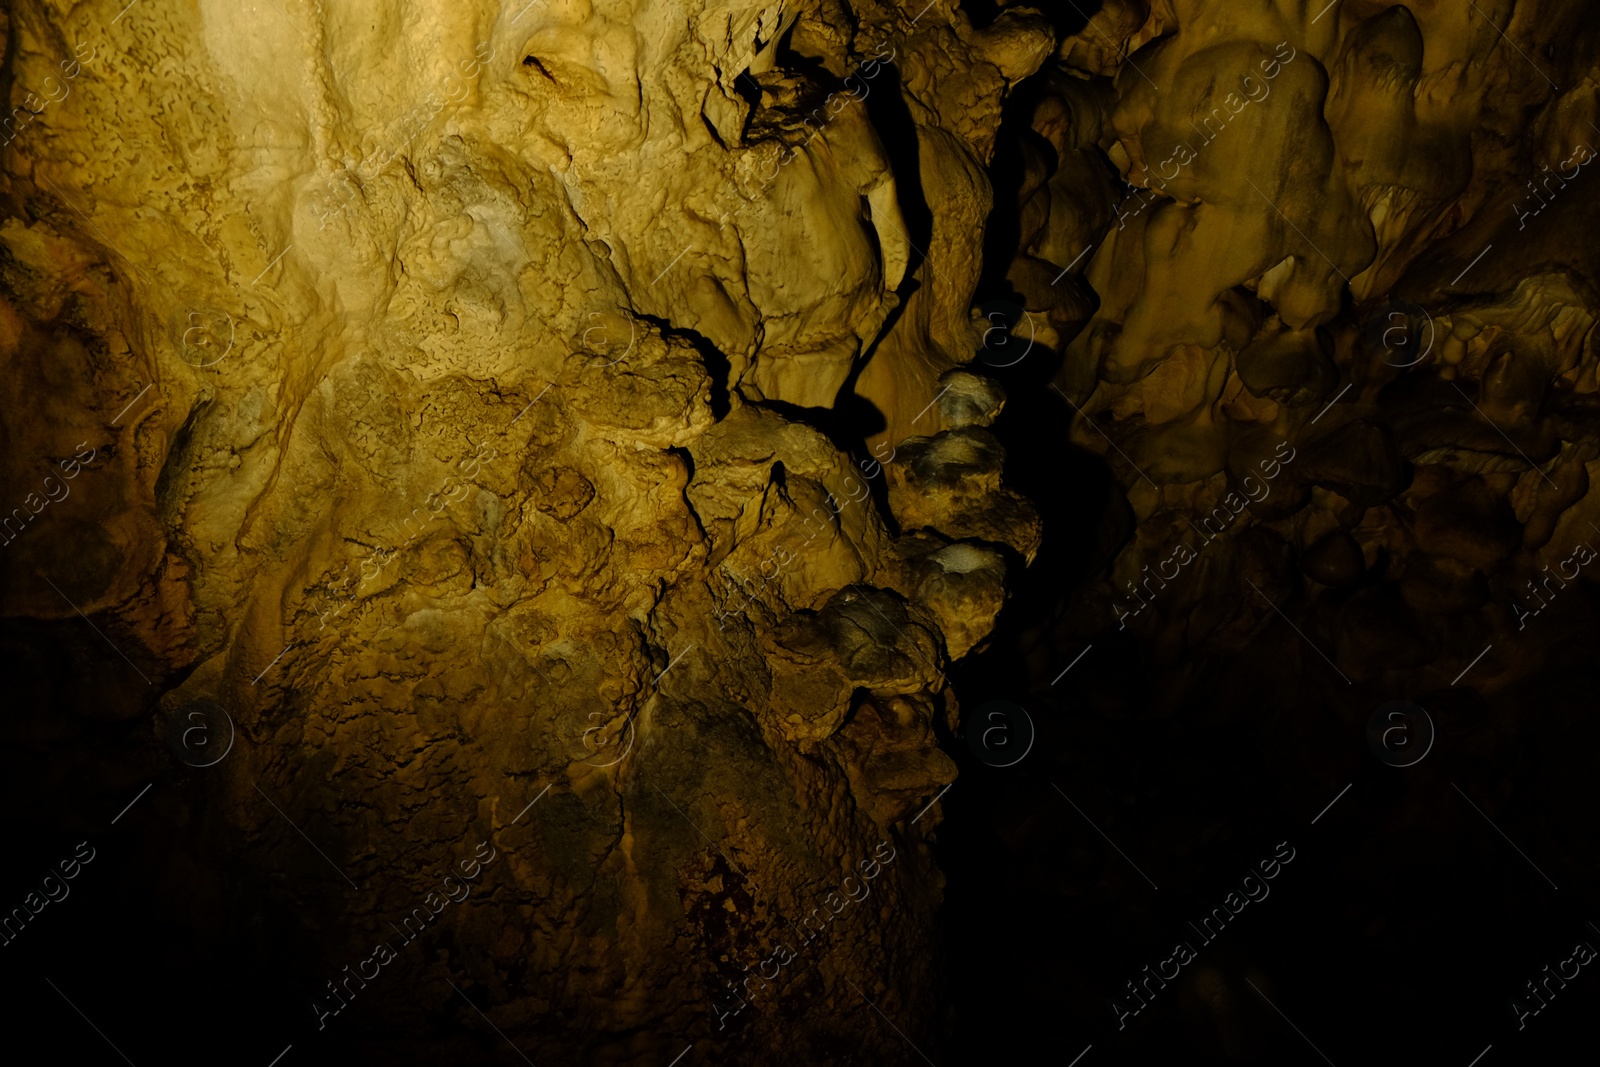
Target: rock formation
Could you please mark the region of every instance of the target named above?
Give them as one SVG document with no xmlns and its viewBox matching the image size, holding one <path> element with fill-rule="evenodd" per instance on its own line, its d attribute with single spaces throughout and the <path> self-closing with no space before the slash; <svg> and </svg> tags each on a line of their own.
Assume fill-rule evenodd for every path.
<svg viewBox="0 0 1600 1067">
<path fill-rule="evenodd" d="M 963 719 L 950 669 L 984 650 L 1056 523 L 1084 541 L 1074 585 L 1035 591 L 1027 667 L 1039 687 L 1087 640 L 1130 641 L 1180 678 L 1197 656 L 1238 653 L 1287 611 L 1309 638 L 1274 646 L 1308 673 L 1442 690 L 1483 645 L 1510 640 L 1576 579 L 1600 517 L 1588 476 L 1600 456 L 1588 165 L 1600 136 L 1592 16 L 1568 1 L 1116 0 L 1081 10 L 868 0 L 778 3 L 540 0 L 77 4 L 21 0 L 5 15 L 6 142 L 0 154 L 0 357 L 8 389 L 0 576 L 8 659 L 28 700 L 6 722 L 11 745 L 35 753 L 11 790 L 56 798 L 59 826 L 125 835 L 164 894 L 165 921 L 203 931 L 225 966 L 268 968 L 284 1009 L 251 1022 L 253 1049 L 409 1063 L 543 1061 L 598 1064 L 765 1063 L 919 1062 L 950 1039 L 937 946 L 943 876 L 931 849 Z M 1027 420 L 1105 462 L 1115 506 L 1081 515 L 1009 481 Z M 1514 686 L 1531 660 L 1480 663 L 1478 686 Z M 113 831 L 106 820 L 148 782 L 147 809 Z"/>
<path fill-rule="evenodd" d="M 971 253 L 991 202 L 985 169 L 1008 90 L 1049 58 L 1055 36 L 1037 15 L 1007 15 L 983 32 L 947 8 L 478 2 L 139 4 L 116 18 L 59 3 L 19 4 L 5 29 L 16 132 L 5 153 L 3 355 L 11 390 L 6 491 L 21 509 L 0 561 L 15 638 L 45 669 L 40 704 L 71 710 L 72 737 L 126 723 L 155 741 L 198 709 L 220 709 L 238 733 L 229 758 L 206 771 L 205 822 L 183 862 L 239 876 L 192 902 L 228 943 L 274 929 L 300 1004 L 283 1040 L 336 1038 L 387 1058 L 494 1037 L 476 1007 L 519 1049 L 589 1064 L 667 1061 L 691 1040 L 770 1062 L 821 1062 L 845 1046 L 903 1054 L 893 1030 L 870 1028 L 852 980 L 908 1026 L 931 1013 L 931 975 L 900 982 L 894 968 L 927 952 L 940 880 L 915 817 L 955 775 L 933 728 L 958 714 L 943 668 L 984 639 L 1004 599 L 1006 573 L 1038 548 L 1036 515 L 1000 482 L 1003 453 L 988 429 L 1004 396 L 964 371 L 982 330 L 968 310 L 982 262 Z M 468 900 L 437 914 L 424 950 L 373 952 L 441 882 L 481 841 L 491 854 Z M 88 806 L 110 806 L 136 776 L 165 783 L 168 809 L 199 819 L 168 754 L 148 743 L 137 758 L 108 756 Z M 340 986 L 343 964 L 381 969 L 379 996 Z M 852 396 L 876 406 L 875 423 L 834 418 Z M 442 1011 L 462 1022 L 443 1040 L 431 1022 Z M 76 489 L 43 511 L 37 494 Z"/>
</svg>

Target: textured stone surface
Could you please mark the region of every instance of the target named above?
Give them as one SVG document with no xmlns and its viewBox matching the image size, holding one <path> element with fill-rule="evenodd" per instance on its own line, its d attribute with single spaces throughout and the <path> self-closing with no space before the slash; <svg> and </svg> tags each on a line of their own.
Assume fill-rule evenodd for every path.
<svg viewBox="0 0 1600 1067">
<path fill-rule="evenodd" d="M 1046 248 L 1044 273 L 1081 271 L 1100 303 L 1079 332 L 1080 303 L 1062 287 L 1027 304 L 1064 332 L 1066 358 L 1054 381 L 1082 410 L 1073 439 L 1107 458 L 1143 525 L 1084 603 L 1077 630 L 1093 630 L 1107 594 L 1137 607 L 1127 587 L 1194 534 L 1162 517 L 1174 506 L 1198 517 L 1251 490 L 1241 479 L 1277 441 L 1291 442 L 1298 454 L 1260 500 L 1252 499 L 1208 552 L 1265 529 L 1303 555 L 1305 586 L 1268 574 L 1285 592 L 1314 601 L 1378 563 L 1377 580 L 1402 584 L 1408 604 L 1476 613 L 1428 645 L 1444 682 L 1495 635 L 1516 630 L 1510 602 L 1543 565 L 1568 553 L 1600 509 L 1586 491 L 1596 446 L 1581 417 L 1598 385 L 1592 340 L 1594 253 L 1579 236 L 1593 205 L 1584 168 L 1600 138 L 1585 52 L 1560 43 L 1580 35 L 1581 5 L 1526 2 L 1483 5 L 1227 5 L 1198 2 L 1108 6 L 1060 50 L 1100 91 L 1046 87 L 1031 114 L 1034 134 L 1060 144 L 1062 115 L 1103 132 L 1101 144 L 1126 181 L 1108 226 L 1084 230 L 1080 207 L 1050 212 L 1012 266 L 1012 277 Z M 1147 634 L 1184 627 L 1188 610 L 1232 582 L 1179 581 L 1139 623 Z M 1375 646 L 1370 661 L 1340 664 L 1354 678 L 1383 673 L 1389 657 Z M 1022 187 L 1045 189 L 1074 166 L 1065 158 Z M 1249 614 L 1271 610 L 1244 585 Z"/>
<path fill-rule="evenodd" d="M 1533 673 L 1575 654 L 1556 619 L 1577 617 L 1599 527 L 1594 168 L 1600 133 L 1591 14 L 1561 1 L 1113 0 L 1078 12 L 932 3 L 400 0 L 141 3 L 119 12 L 28 0 L 5 12 L 8 119 L 0 156 L 0 360 L 6 380 L 0 606 L 20 710 L 5 718 L 21 798 L 78 794 L 58 822 L 87 825 L 149 781 L 172 837 L 143 832 L 165 920 L 273 965 L 297 1045 L 405 1063 L 530 1054 L 559 1062 L 667 1064 L 691 1041 L 708 1063 L 921 1063 L 887 1018 L 931 1052 L 951 1027 L 934 946 L 944 880 L 931 849 L 963 713 L 948 673 L 988 654 L 1006 600 L 1049 563 L 1003 657 L 1016 687 L 1053 688 L 1070 658 L 1085 706 L 1111 718 L 1168 715 L 1220 658 L 1285 693 L 1448 693 L 1470 662 L 1481 702 L 1543 692 Z M 471 892 L 336 1015 L 327 986 L 469 857 L 485 854 Z M 1218 960 L 1185 991 L 1192 1026 L 1236 1050 L 1245 964 Z M 237 731 L 227 758 L 198 775 L 174 762 L 168 731 L 200 699 L 224 707 Z M 1082 905 L 1098 861 L 1079 852 L 1027 878 L 1054 908 Z M 1332 695 L 1264 744 L 1300 780 L 1306 721 L 1364 715 Z M 1056 978 L 1015 996 L 1054 1023 Z M 1012 814 L 1000 834 L 1012 848 L 1039 838 L 1032 815 Z M 1112 743 L 1081 723 L 1080 768 Z M 1209 709 L 1196 728 L 1235 729 L 1242 711 Z M 1462 742 L 1484 762 L 1497 734 Z M 1171 837 L 1211 835 L 1197 814 Z"/>
<path fill-rule="evenodd" d="M 1006 16 L 980 32 L 949 7 L 636 3 L 233 3 L 142 4 L 113 20 L 63 2 L 19 4 L 7 27 L 13 103 L 31 86 L 69 84 L 4 150 L 0 349 L 10 390 L 5 500 L 19 503 L 59 460 L 81 465 L 63 497 L 0 553 L 8 618 L 92 620 L 137 670 L 46 688 L 47 702 L 163 733 L 166 719 L 199 697 L 226 707 L 239 733 L 230 758 L 211 770 L 213 837 L 185 863 L 238 872 L 249 888 L 196 903 L 236 940 L 265 923 L 280 933 L 303 1020 L 375 1054 L 445 1058 L 450 1044 L 423 1021 L 442 1012 L 485 1032 L 446 981 L 465 987 L 518 1047 L 573 1063 L 666 1062 L 691 1040 L 750 1062 L 826 1063 L 847 1047 L 889 1062 L 907 1053 L 893 1030 L 862 1026 L 851 977 L 897 1018 L 931 1020 L 932 975 L 883 985 L 891 961 L 926 955 L 941 882 L 913 816 L 956 774 L 932 727 L 956 710 L 943 669 L 985 637 L 1005 597 L 1005 543 L 1037 544 L 1038 520 L 990 464 L 899 500 L 900 441 L 949 452 L 999 410 L 1004 393 L 967 374 L 960 413 L 912 426 L 980 336 L 968 312 L 990 193 L 984 170 L 1008 90 L 1050 58 L 1056 37 L 1038 16 Z M 386 989 L 337 1012 L 323 977 L 360 958 L 480 840 L 497 853 L 470 900 L 435 919 L 432 945 L 384 966 Z M 888 841 L 900 855 L 814 944 L 795 925 Z M 731 984 L 804 935 L 789 994 L 745 988 L 753 1009 L 730 1014 Z M 876 420 L 833 440 L 818 428 L 851 395 L 877 406 Z M 67 668 L 96 649 L 38 650 Z M 1003 507 L 1004 531 L 973 517 Z"/>
</svg>

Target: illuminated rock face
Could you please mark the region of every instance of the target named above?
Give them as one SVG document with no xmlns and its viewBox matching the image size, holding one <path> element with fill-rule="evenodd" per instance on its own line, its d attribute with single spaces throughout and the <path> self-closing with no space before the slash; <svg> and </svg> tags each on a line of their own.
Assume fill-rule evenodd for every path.
<svg viewBox="0 0 1600 1067">
<path fill-rule="evenodd" d="M 1243 648 L 1291 596 L 1311 603 L 1311 633 L 1343 651 L 1340 670 L 1358 682 L 1418 663 L 1439 687 L 1541 601 L 1536 579 L 1591 537 L 1600 507 L 1587 488 L 1600 448 L 1584 416 L 1597 389 L 1592 288 L 1597 263 L 1586 234 L 1594 200 L 1582 187 L 1600 137 L 1600 110 L 1587 73 L 1594 20 L 1575 4 L 1236 4 L 1110 4 L 1059 50 L 1069 66 L 1098 76 L 1084 80 L 1058 72 L 1044 80 L 1023 138 L 1022 229 L 1008 273 L 1041 333 L 1065 343 L 1066 358 L 1053 383 L 1083 412 L 1072 438 L 1105 458 L 1126 490 L 1135 529 L 1076 603 L 1077 631 L 1132 629 L 1172 657 Z M 1115 168 L 1088 166 L 1103 148 Z"/>
<path fill-rule="evenodd" d="M 301 960 L 304 1028 L 408 1055 L 428 1013 L 464 1011 L 445 979 L 471 987 L 518 1046 L 582 1063 L 666 1062 L 688 1041 L 726 1042 L 754 1062 L 824 1062 L 843 1046 L 900 1056 L 899 1038 L 831 1020 L 845 981 L 927 956 L 941 881 L 921 841 L 938 814 L 911 821 L 956 774 L 933 729 L 958 714 L 943 669 L 985 638 L 1004 599 L 1006 571 L 1038 548 L 1037 517 L 998 481 L 1002 454 L 985 429 L 1004 397 L 973 377 L 979 412 L 938 403 L 942 374 L 970 358 L 981 333 L 969 311 L 990 195 L 984 169 L 1008 89 L 1049 59 L 1056 39 L 1037 17 L 1007 17 L 981 33 L 944 9 L 657 3 L 203 3 L 135 6 L 114 20 L 52 3 L 21 3 L 8 24 L 17 124 L 6 150 L 0 345 L 12 390 L 7 497 L 25 508 L 0 560 L 11 618 L 95 621 L 139 673 L 51 694 L 106 718 L 163 724 L 198 699 L 227 708 L 238 742 L 211 774 L 223 865 L 239 875 L 230 930 L 269 918 Z M 373 947 L 459 863 L 481 863 L 468 903 L 434 914 L 431 949 L 379 960 Z M 895 985 L 882 1006 L 910 1018 L 929 1014 L 932 973 Z M 356 997 L 324 982 L 355 963 L 383 969 L 389 993 Z M 818 428 L 853 395 L 879 414 L 834 440 Z M 888 115 L 901 156 L 893 163 L 879 130 Z"/>
<path fill-rule="evenodd" d="M 1522 587 L 1544 564 L 1578 573 L 1594 504 L 1593 194 L 1582 187 L 1600 126 L 1576 4 L 1119 0 L 1064 28 L 1015 5 L 979 28 L 951 5 L 416 1 L 142 4 L 107 17 L 51 0 L 28 0 L 8 15 L 0 340 L 9 391 L 0 603 L 43 670 L 27 683 L 37 703 L 156 738 L 197 699 L 228 709 L 237 743 L 208 773 L 207 852 L 183 863 L 237 874 L 192 901 L 227 938 L 279 930 L 310 1034 L 437 1063 L 426 1019 L 443 1012 L 481 1029 L 446 980 L 468 988 L 515 1045 L 574 1063 L 665 1063 L 691 1040 L 733 1063 L 900 1062 L 901 1038 L 838 1011 L 872 975 L 877 1006 L 935 1040 L 940 1026 L 930 954 L 942 881 L 925 841 L 955 767 L 938 742 L 960 718 L 945 670 L 988 637 L 1012 579 L 1042 544 L 1034 506 L 1002 483 L 1001 388 L 969 366 L 989 324 L 972 306 L 985 267 L 1026 310 L 1077 444 L 1105 455 L 1135 521 L 1074 607 L 1082 632 L 1132 627 L 1165 653 L 1245 643 L 1294 591 L 1318 605 L 1342 669 L 1360 680 L 1408 658 L 1447 678 L 1490 634 L 1525 627 L 1555 597 Z M 428 947 L 380 959 L 373 946 L 429 898 Z M 358 961 L 381 968 L 388 992 L 341 1000 L 327 982 Z M 982 259 L 995 198 L 1017 215 L 998 264 Z M 988 171 L 1000 148 L 1014 153 L 1020 182 L 992 189 Z M 81 611 L 128 662 L 76 630 Z"/>
</svg>

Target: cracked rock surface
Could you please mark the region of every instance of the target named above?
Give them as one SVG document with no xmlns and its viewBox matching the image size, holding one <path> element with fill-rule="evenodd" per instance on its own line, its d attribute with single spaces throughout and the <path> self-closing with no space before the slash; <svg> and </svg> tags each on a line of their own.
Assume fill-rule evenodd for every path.
<svg viewBox="0 0 1600 1067">
<path fill-rule="evenodd" d="M 261 1063 L 289 1043 L 314 1062 L 672 1064 L 688 1044 L 703 1063 L 920 1063 L 979 1013 L 949 991 L 974 988 L 1053 1024 L 1096 1025 L 1062 990 L 1100 982 L 1054 922 L 1025 939 L 1052 952 L 1049 982 L 956 976 L 942 953 L 941 793 L 957 779 L 965 703 L 1028 687 L 1078 711 L 1031 762 L 1039 787 L 1104 773 L 1118 722 L 1173 719 L 1196 692 L 1224 694 L 1184 729 L 1235 729 L 1263 690 L 1311 700 L 1312 712 L 1262 726 L 1262 763 L 1301 809 L 1325 800 L 1299 739 L 1401 695 L 1458 711 L 1463 752 L 1511 791 L 1506 731 L 1547 704 L 1574 715 L 1600 535 L 1595 159 L 1600 138 L 1595 15 L 1567 0 L 1109 0 L 1077 10 L 933 0 L 144 1 L 115 12 L 60 0 L 21 0 L 5 9 L 0 187 L 1 643 L 18 701 L 0 721 L 15 759 L 6 811 L 51 798 L 46 831 L 106 837 L 157 960 L 200 950 L 219 1004 L 253 1004 Z M 1056 858 L 1046 820 L 1018 803 L 983 859 L 1013 851 L 1035 915 L 1107 914 L 1114 881 L 1082 847 Z M 1236 1053 L 1247 960 L 1224 959 L 1185 992 L 1186 1032 Z M 1211 799 L 1202 798 L 1152 839 L 1206 838 Z M 1005 686 L 956 686 L 1000 663 Z"/>
<path fill-rule="evenodd" d="M 108 787 L 79 803 L 98 809 L 135 779 L 159 782 L 151 808 L 192 829 L 170 859 L 188 919 L 278 962 L 296 1043 L 419 1064 L 490 1054 L 495 1033 L 537 1057 L 589 1064 L 665 1063 L 691 1040 L 731 1063 L 900 1062 L 903 1040 L 870 1019 L 851 981 L 888 1013 L 938 1029 L 933 972 L 906 966 L 927 956 L 942 882 L 925 840 L 938 814 L 910 821 L 956 774 L 937 737 L 959 714 L 943 670 L 982 641 L 1039 536 L 1037 515 L 1000 480 L 1003 451 L 984 428 L 1005 397 L 975 372 L 941 401 L 942 375 L 971 360 L 982 332 L 969 312 L 991 193 L 986 171 L 1007 93 L 1055 52 L 1056 35 L 1036 14 L 1008 13 L 981 32 L 951 6 L 628 2 L 144 3 L 113 19 L 68 2 L 28 0 L 7 15 L 5 83 L 26 116 L 0 166 L 0 353 L 9 387 L 4 498 L 23 507 L 0 560 L 11 655 L 33 664 L 32 704 L 65 712 L 8 719 L 11 739 L 53 755 L 75 745 Z M 236 733 L 226 759 L 196 776 L 172 760 L 167 726 L 198 707 L 222 708 Z M 425 948 L 374 953 L 421 901 L 433 914 Z M 469 898 L 438 900 L 443 872 L 478 867 Z M 36 509 L 46 473 L 71 468 L 70 496 Z M 377 992 L 337 985 L 355 962 Z"/>
</svg>

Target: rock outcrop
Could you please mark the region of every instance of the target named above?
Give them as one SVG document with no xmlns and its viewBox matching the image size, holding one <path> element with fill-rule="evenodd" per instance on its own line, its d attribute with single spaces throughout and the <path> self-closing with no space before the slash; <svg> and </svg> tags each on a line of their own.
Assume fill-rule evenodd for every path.
<svg viewBox="0 0 1600 1067">
<path fill-rule="evenodd" d="M 956 772 L 934 729 L 957 713 L 944 668 L 981 642 L 1039 538 L 1037 515 L 1000 481 L 1003 452 L 986 429 L 1004 395 L 972 373 L 940 393 L 982 338 L 970 309 L 991 193 L 985 169 L 1008 92 L 1050 58 L 1057 39 L 1037 15 L 1008 15 L 979 31 L 953 5 L 441 3 L 138 4 L 115 17 L 45 0 L 17 5 L 6 25 L 13 118 L 3 159 L 0 350 L 10 390 L 3 604 L 19 654 L 45 663 L 38 706 L 61 709 L 52 745 L 130 726 L 151 740 L 136 759 L 104 757 L 102 807 L 137 774 L 171 785 L 178 765 L 155 745 L 194 708 L 220 708 L 238 733 L 227 759 L 206 770 L 209 836 L 183 863 L 238 875 L 189 903 L 229 943 L 277 929 L 272 957 L 302 1004 L 284 1040 L 340 1040 L 375 1057 L 439 1063 L 452 1046 L 427 1022 L 442 1012 L 488 1036 L 474 1006 L 517 1048 L 577 1063 L 667 1062 L 690 1041 L 754 1062 L 820 1063 L 847 1045 L 888 1063 L 906 1051 L 850 986 L 921 1034 L 932 1019 L 933 975 L 889 979 L 903 961 L 928 954 L 940 882 L 925 840 L 939 816 L 922 812 Z M 483 865 L 469 901 L 433 919 L 430 948 L 386 961 L 372 952 L 464 855 Z M 325 978 L 349 960 L 382 966 L 383 995 L 355 996 Z M 21 713 L 13 738 L 41 729 Z"/>
</svg>

